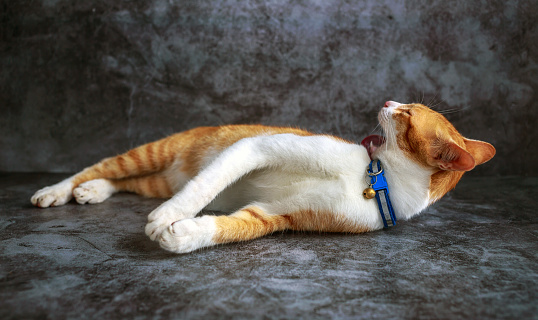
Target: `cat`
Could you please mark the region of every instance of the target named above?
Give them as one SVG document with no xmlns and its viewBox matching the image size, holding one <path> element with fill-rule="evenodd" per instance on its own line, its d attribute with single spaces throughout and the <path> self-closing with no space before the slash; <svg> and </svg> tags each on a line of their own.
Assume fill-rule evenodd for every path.
<svg viewBox="0 0 538 320">
<path fill-rule="evenodd" d="M 388 186 L 395 219 L 408 219 L 416 215 L 454 188 L 464 173 L 489 160 L 495 155 L 495 148 L 490 143 L 464 138 L 443 115 L 419 103 L 405 104 L 387 101 L 377 116 L 386 137 L 372 135 L 367 137 L 358 145 L 335 136 L 314 134 L 297 128 L 273 127 L 258 125 L 229 125 L 218 127 L 199 127 L 136 148 L 116 157 L 108 158 L 59 183 L 37 191 L 30 201 L 39 207 L 60 206 L 75 198 L 78 203 L 100 203 L 118 191 L 134 192 L 147 197 L 171 198 L 150 213 L 145 231 L 151 240 L 158 241 L 162 248 L 177 253 L 184 253 L 213 245 L 254 239 L 277 231 L 288 230 L 359 233 L 382 229 L 385 224 L 377 200 L 363 197 L 363 191 L 371 185 L 373 178 L 366 171 L 372 159 L 379 160 Z M 204 209 L 232 213 L 228 215 L 204 215 L 196 217 Z"/>
</svg>

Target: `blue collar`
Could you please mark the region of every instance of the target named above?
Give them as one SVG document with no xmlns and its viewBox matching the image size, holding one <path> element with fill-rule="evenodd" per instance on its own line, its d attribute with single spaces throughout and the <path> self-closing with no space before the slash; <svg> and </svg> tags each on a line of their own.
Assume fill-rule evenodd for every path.
<svg viewBox="0 0 538 320">
<path fill-rule="evenodd" d="M 369 165 L 367 169 L 367 174 L 370 178 L 369 188 L 375 190 L 375 197 L 377 201 L 378 206 L 383 222 L 385 228 L 387 228 L 396 225 L 396 219 L 392 205 L 389 196 L 389 190 L 387 182 L 385 178 L 383 169 L 379 160 L 372 160 Z"/>
</svg>

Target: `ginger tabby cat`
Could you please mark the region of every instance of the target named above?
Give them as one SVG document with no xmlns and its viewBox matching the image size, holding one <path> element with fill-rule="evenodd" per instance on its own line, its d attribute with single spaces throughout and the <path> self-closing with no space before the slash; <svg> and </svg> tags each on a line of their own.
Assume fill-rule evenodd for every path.
<svg viewBox="0 0 538 320">
<path fill-rule="evenodd" d="M 366 169 L 371 159 L 379 159 L 382 163 L 396 218 L 405 220 L 414 216 L 439 199 L 455 186 L 465 172 L 491 159 L 495 153 L 494 147 L 488 143 L 464 138 L 442 115 L 420 104 L 404 104 L 388 101 L 377 116 L 387 137 L 369 136 L 359 145 L 328 135 L 316 135 L 300 129 L 254 125 L 232 125 L 217 127 L 200 127 L 141 146 L 119 156 L 108 158 L 55 185 L 37 191 L 30 201 L 38 207 L 60 206 L 75 198 L 78 203 L 100 203 L 118 191 L 134 192 L 147 197 L 171 198 L 149 214 L 145 231 L 151 240 L 156 240 L 166 250 L 182 253 L 217 244 L 248 240 L 282 230 L 299 230 L 358 233 L 382 229 L 383 223 L 376 200 L 364 198 L 362 194 L 368 184 Z M 229 215 L 204 215 L 196 217 L 204 209 L 232 213 Z"/>
</svg>

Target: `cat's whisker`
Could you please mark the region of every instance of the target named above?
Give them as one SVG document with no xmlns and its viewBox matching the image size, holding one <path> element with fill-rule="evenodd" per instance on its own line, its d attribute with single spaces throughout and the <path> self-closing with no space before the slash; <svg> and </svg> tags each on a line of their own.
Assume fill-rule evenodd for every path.
<svg viewBox="0 0 538 320">
<path fill-rule="evenodd" d="M 439 111 L 437 111 L 441 114 L 446 115 L 444 114 L 449 114 L 458 112 L 462 111 L 462 109 L 456 108 L 452 109 L 450 109 Z"/>
<path fill-rule="evenodd" d="M 378 123 L 374 129 L 370 132 L 370 134 L 374 133 L 380 126 L 380 123 Z"/>
<path fill-rule="evenodd" d="M 431 105 L 427 106 L 431 109 L 434 110 L 440 105 L 441 105 L 442 102 L 438 102 L 438 103 Z M 438 110 L 435 111 L 439 112 Z"/>
<path fill-rule="evenodd" d="M 432 109 L 435 109 L 440 103 L 441 105 L 442 100 L 438 102 L 436 102 L 437 97 L 438 93 L 435 93 L 434 97 L 428 102 L 428 106 Z"/>
<path fill-rule="evenodd" d="M 439 99 L 439 101 L 437 102 L 434 101 L 433 103 L 434 107 L 437 107 L 442 104 L 446 104 L 446 103 L 443 99 Z"/>
</svg>

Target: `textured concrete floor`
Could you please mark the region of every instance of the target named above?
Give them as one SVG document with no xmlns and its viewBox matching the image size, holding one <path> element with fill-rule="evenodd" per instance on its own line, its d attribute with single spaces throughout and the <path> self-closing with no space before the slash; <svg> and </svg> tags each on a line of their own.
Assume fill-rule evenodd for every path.
<svg viewBox="0 0 538 320">
<path fill-rule="evenodd" d="M 51 318 L 55 319 L 72 318 L 148 318 L 208 319 L 212 318 L 279 319 L 362 319 L 415 318 L 472 319 L 529 319 L 537 316 L 538 249 L 537 234 L 538 178 L 487 178 L 465 177 L 455 191 L 421 215 L 390 230 L 360 235 L 304 233 L 281 233 L 248 242 L 211 248 L 185 255 L 174 255 L 163 251 L 143 234 L 146 215 L 161 202 L 123 193 L 102 204 L 81 206 L 73 204 L 58 208 L 40 209 L 30 207 L 29 198 L 35 190 L 66 176 L 56 174 L 0 174 L 0 319 Z"/>
</svg>

